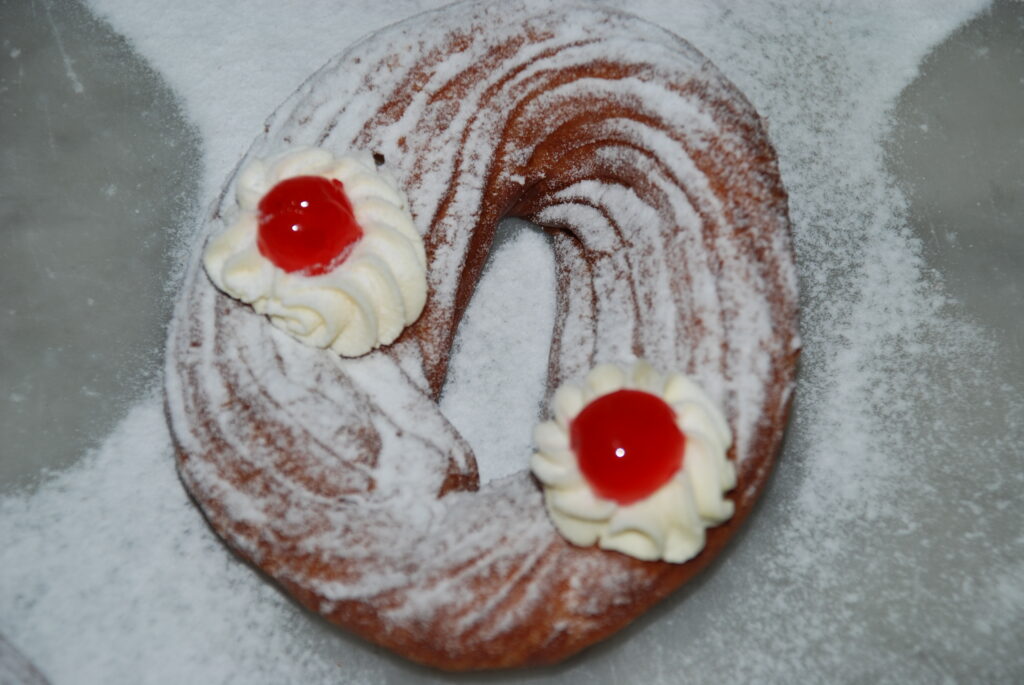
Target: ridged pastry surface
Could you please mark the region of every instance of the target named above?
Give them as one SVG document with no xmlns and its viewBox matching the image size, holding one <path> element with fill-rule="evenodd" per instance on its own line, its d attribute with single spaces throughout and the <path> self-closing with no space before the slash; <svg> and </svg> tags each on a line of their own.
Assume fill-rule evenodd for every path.
<svg viewBox="0 0 1024 685">
<path fill-rule="evenodd" d="M 303 346 L 212 286 L 195 256 L 171 328 L 167 366 L 167 408 L 178 447 L 181 478 L 219 535 L 312 610 L 408 657 L 447 669 L 490 668 L 557 661 L 616 631 L 707 565 L 745 518 L 764 483 L 783 434 L 798 354 L 796 287 L 785 195 L 763 124 L 747 100 L 690 44 L 633 16 L 608 10 L 529 2 L 465 3 L 415 17 L 365 38 L 314 74 L 278 109 L 241 163 L 300 145 L 322 146 L 337 154 L 360 148 L 381 157 L 404 188 L 427 249 L 429 296 L 424 314 L 391 346 L 354 360 Z M 735 437 L 737 515 L 710 532 L 706 551 L 687 564 L 650 563 L 565 543 L 547 518 L 539 489 L 526 470 L 481 486 L 471 450 L 436 406 L 452 341 L 488 252 L 497 222 L 505 216 L 522 216 L 551 230 L 558 272 L 556 320 L 549 363 L 549 392 L 565 379 L 582 378 L 593 364 L 645 358 L 658 368 L 690 373 L 722 404 Z M 208 217 L 205 235 L 222 230 L 235 214 L 233 173 Z"/>
</svg>

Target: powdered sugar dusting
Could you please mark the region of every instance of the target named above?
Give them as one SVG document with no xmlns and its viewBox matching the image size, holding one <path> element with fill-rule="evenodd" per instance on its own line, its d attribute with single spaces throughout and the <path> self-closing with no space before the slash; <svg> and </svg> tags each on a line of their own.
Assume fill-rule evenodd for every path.
<svg viewBox="0 0 1024 685">
<path fill-rule="evenodd" d="M 599 647 L 555 674 L 561 681 L 677 683 L 682 672 L 734 683 L 757 680 L 1012 681 L 1021 676 L 1022 541 L 994 547 L 1019 525 L 1021 409 L 1013 387 L 985 365 L 985 337 L 951 317 L 938 283 L 923 276 L 918 247 L 905 226 L 902 200 L 880 160 L 887 110 L 928 49 L 976 10 L 976 3 L 905 2 L 886 7 L 831 6 L 827 14 L 806 3 L 763 4 L 738 12 L 707 1 L 669 10 L 652 0 L 633 10 L 687 37 L 718 64 L 768 118 L 790 195 L 804 292 L 804 360 L 797 415 L 781 468 L 748 533 L 705 581 L 606 648 Z M 364 645 L 318 629 L 317 624 L 225 552 L 195 513 L 172 473 L 169 443 L 156 399 L 141 405 L 99 451 L 30 497 L 6 496 L 0 503 L 0 628 L 56 682 L 319 682 L 436 679 L 395 664 Z M 140 3 L 97 0 L 95 6 L 133 39 L 183 96 L 206 139 L 211 198 L 267 114 L 307 73 L 365 31 L 427 7 L 427 3 L 349 5 L 342 17 L 330 3 L 310 4 L 303 17 L 281 3 L 250 6 L 247 23 L 212 3 Z M 965 423 L 991 437 L 967 445 L 956 433 Z M 1006 408 L 994 418 L 976 412 L 984 400 Z M 191 36 L 211 47 L 207 54 L 187 49 Z M 916 425 L 918 415 L 942 417 L 936 425 Z M 525 681 L 542 677 L 523 673 L 504 678 Z M 952 498 L 947 478 L 962 484 Z"/>
<path fill-rule="evenodd" d="M 452 667 L 534 664 L 579 649 L 642 611 L 709 560 L 707 555 L 687 567 L 658 567 L 607 555 L 600 588 L 610 614 L 601 620 L 557 592 L 599 552 L 570 546 L 556 534 L 525 471 L 525 450 L 518 476 L 480 490 L 470 451 L 434 404 L 453 331 L 497 219 L 505 212 L 540 220 L 551 232 L 559 278 L 543 300 L 560 299 L 548 366 L 548 389 L 600 361 L 646 357 L 663 368 L 685 369 L 705 382 L 732 420 L 739 477 L 736 510 L 748 509 L 780 439 L 796 349 L 795 284 L 784 201 L 774 160 L 753 109 L 691 46 L 631 16 L 583 7 L 565 10 L 536 0 L 519 3 L 510 18 L 486 17 L 480 4 L 455 7 L 374 35 L 329 62 L 270 118 L 245 160 L 264 158 L 289 146 L 316 144 L 337 154 L 354 146 L 390 160 L 427 248 L 430 297 L 423 314 L 394 346 L 357 360 L 339 359 L 281 339 L 247 308 L 216 293 L 196 266 L 188 274 L 169 337 L 167 408 L 182 449 L 178 463 L 184 482 L 224 540 L 318 611 L 333 607 L 332 620 L 411 657 Z M 665 249 L 687 240 L 707 268 L 685 272 Z M 232 212 L 232 193 L 225 192 L 211 211 L 207 231 L 217 231 Z M 580 346 L 562 345 L 564 328 L 579 330 Z M 709 549 L 731 529 L 723 525 L 708 534 Z M 707 356 L 694 356 L 689 340 L 706 342 Z M 552 625 L 552 617 L 573 625 L 569 634 Z"/>
</svg>

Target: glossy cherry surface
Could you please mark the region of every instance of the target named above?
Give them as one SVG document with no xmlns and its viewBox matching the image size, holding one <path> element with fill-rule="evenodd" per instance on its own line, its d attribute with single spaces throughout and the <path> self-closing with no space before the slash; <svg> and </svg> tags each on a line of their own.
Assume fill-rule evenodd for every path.
<svg viewBox="0 0 1024 685">
<path fill-rule="evenodd" d="M 340 181 L 319 176 L 298 176 L 283 180 L 272 188 L 259 203 L 257 246 L 261 254 L 283 270 L 290 272 L 301 271 L 311 276 L 328 272 L 340 263 L 364 233 L 355 220 L 353 210 Z"/>
<path fill-rule="evenodd" d="M 685 437 L 677 425 L 675 412 L 668 404 L 655 395 L 638 390 L 622 389 L 597 398 L 583 408 L 570 425 L 570 446 L 576 455 L 582 473 L 597 494 L 621 504 L 631 504 L 653 493 L 670 479 L 682 466 Z"/>
</svg>

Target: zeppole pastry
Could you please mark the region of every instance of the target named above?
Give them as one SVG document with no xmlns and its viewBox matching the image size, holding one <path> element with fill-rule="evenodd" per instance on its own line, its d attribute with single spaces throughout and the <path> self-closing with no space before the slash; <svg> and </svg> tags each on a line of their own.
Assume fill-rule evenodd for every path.
<svg viewBox="0 0 1024 685">
<path fill-rule="evenodd" d="M 421 15 L 368 36 L 317 71 L 271 116 L 210 211 L 170 329 L 165 392 L 181 478 L 213 528 L 229 546 L 310 609 L 371 641 L 419 662 L 450 670 L 496 668 L 556 662 L 614 633 L 707 566 L 742 524 L 765 484 L 784 432 L 799 351 L 796 284 L 785 193 L 763 122 L 745 97 L 690 43 L 628 14 L 584 5 L 521 0 L 464 3 Z M 454 337 L 480 275 L 499 220 L 523 217 L 550 232 L 557 268 L 556 319 L 550 346 L 548 390 L 534 454 L 524 454 L 520 474 L 481 484 L 472 450 L 437 407 Z M 625 421 L 628 446 L 606 428 L 608 416 L 657 417 L 657 430 Z M 619 454 L 659 453 L 650 464 L 619 477 Z"/>
</svg>

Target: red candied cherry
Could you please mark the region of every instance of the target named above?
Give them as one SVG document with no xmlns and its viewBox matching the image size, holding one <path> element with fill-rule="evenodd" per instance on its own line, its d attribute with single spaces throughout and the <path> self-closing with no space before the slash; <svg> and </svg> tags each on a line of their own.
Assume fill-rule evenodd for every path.
<svg viewBox="0 0 1024 685">
<path fill-rule="evenodd" d="M 627 506 L 652 494 L 668 481 L 682 466 L 685 437 L 677 425 L 675 411 L 656 395 L 641 391 L 624 389 L 597 398 L 583 408 L 570 425 L 570 446 L 576 456 L 582 473 L 595 492 L 602 497 Z"/>
<path fill-rule="evenodd" d="M 287 272 L 301 271 L 308 275 L 318 275 L 328 272 L 344 260 L 351 248 L 364 234 L 354 217 L 353 210 L 340 181 L 316 176 L 297 176 L 280 181 L 262 198 L 258 206 L 258 249 L 262 255 Z"/>
</svg>

